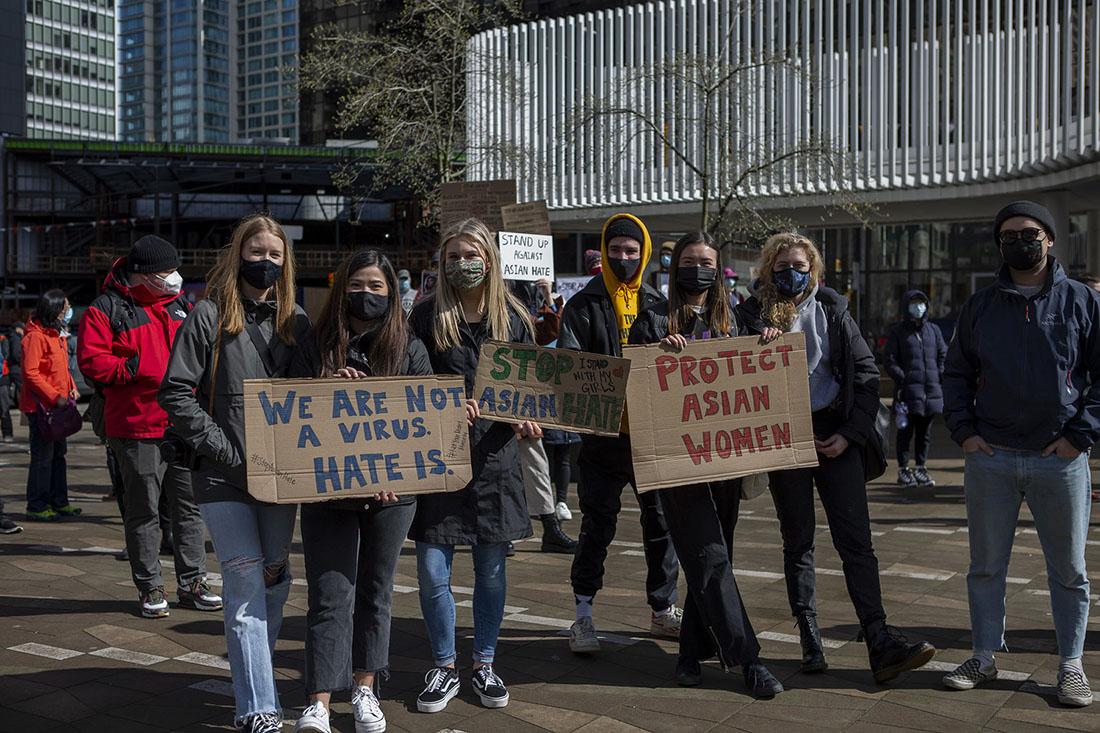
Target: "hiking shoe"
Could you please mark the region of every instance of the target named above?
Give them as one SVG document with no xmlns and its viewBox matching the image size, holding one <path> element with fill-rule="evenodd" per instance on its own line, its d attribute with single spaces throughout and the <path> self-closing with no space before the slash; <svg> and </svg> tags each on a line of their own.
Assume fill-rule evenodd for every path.
<svg viewBox="0 0 1100 733">
<path fill-rule="evenodd" d="M 1074 707 L 1084 707 L 1090 705 L 1093 701 L 1093 695 L 1087 678 L 1082 672 L 1075 669 L 1064 669 L 1059 671 L 1058 680 L 1058 701 L 1064 705 Z"/>
<path fill-rule="evenodd" d="M 451 700 L 459 693 L 459 679 L 455 669 L 447 667 L 440 667 L 430 670 L 425 677 L 425 688 L 417 698 L 417 709 L 423 713 L 435 713 L 443 711 Z"/>
<path fill-rule="evenodd" d="M 60 517 L 74 517 L 79 516 L 83 513 L 81 508 L 70 503 L 60 507 L 53 508 L 54 510 Z"/>
<path fill-rule="evenodd" d="M 928 488 L 935 487 L 936 483 L 930 476 L 927 471 L 926 467 L 922 466 L 918 466 L 913 473 L 913 477 L 918 486 Z"/>
<path fill-rule="evenodd" d="M 569 521 L 573 519 L 573 516 L 571 511 L 565 502 L 557 502 L 555 509 L 555 514 L 559 521 Z"/>
<path fill-rule="evenodd" d="M 27 519 L 32 521 L 47 522 L 57 521 L 60 518 L 56 511 L 49 507 L 38 512 L 27 511 L 25 515 Z"/>
<path fill-rule="evenodd" d="M 574 554 L 578 541 L 565 534 L 560 525 L 560 520 L 553 514 L 548 514 L 543 520 L 543 531 L 541 551 L 549 553 Z"/>
<path fill-rule="evenodd" d="M 682 621 L 683 610 L 673 605 L 670 612 L 663 614 L 652 613 L 650 632 L 655 635 L 673 639 L 679 639 Z"/>
<path fill-rule="evenodd" d="M 356 733 L 381 733 L 385 731 L 387 726 L 385 717 L 381 709 L 379 701 L 370 687 L 360 686 L 354 690 L 352 701 Z"/>
<path fill-rule="evenodd" d="M 912 488 L 917 486 L 917 481 L 912 470 L 908 468 L 900 468 L 898 474 L 897 481 L 897 485 L 902 488 Z"/>
<path fill-rule="evenodd" d="M 591 617 L 586 616 L 574 622 L 570 629 L 570 638 L 569 642 L 570 650 L 576 654 L 583 654 L 598 653 L 600 649 L 600 643 Z"/>
<path fill-rule="evenodd" d="M 865 629 L 865 638 L 868 649 L 870 664 L 876 682 L 882 684 L 894 679 L 903 672 L 916 669 L 931 661 L 937 650 L 927 642 L 910 644 L 905 636 L 898 628 L 888 625 L 883 621 L 874 621 Z"/>
<path fill-rule="evenodd" d="M 682 687 L 695 687 L 700 685 L 702 681 L 702 675 L 701 664 L 696 660 L 680 658 L 677 663 L 674 675 L 675 680 L 678 685 Z"/>
<path fill-rule="evenodd" d="M 314 702 L 305 709 L 295 725 L 295 733 L 331 733 L 330 718 L 330 712 L 321 702 Z"/>
<path fill-rule="evenodd" d="M 217 611 L 223 608 L 222 598 L 212 592 L 205 579 L 193 581 L 187 588 L 181 587 L 177 589 L 178 602 L 181 607 L 190 608 L 201 611 Z"/>
<path fill-rule="evenodd" d="M 746 686 L 753 697 L 757 699 L 771 699 L 784 690 L 783 684 L 760 662 L 756 661 L 745 664 L 742 669 Z"/>
<path fill-rule="evenodd" d="M 946 688 L 954 690 L 970 690 L 980 685 L 997 679 L 998 675 L 995 663 L 985 670 L 981 669 L 981 662 L 979 658 L 973 657 L 962 663 L 954 670 L 943 677 L 943 684 Z"/>
<path fill-rule="evenodd" d="M 241 733 L 280 733 L 282 726 L 282 719 L 280 714 L 273 712 L 266 712 L 252 715 L 245 719 L 240 727 Z"/>
<path fill-rule="evenodd" d="M 797 619 L 797 625 L 800 632 L 800 639 L 802 651 L 801 672 L 808 674 L 820 673 L 827 670 L 828 666 L 825 658 L 818 625 L 815 614 L 811 612 L 802 612 Z"/>
<path fill-rule="evenodd" d="M 473 671 L 473 687 L 481 702 L 486 708 L 502 708 L 508 705 L 509 699 L 509 694 L 503 682 L 494 671 L 491 664 L 487 664 Z"/>
<path fill-rule="evenodd" d="M 17 524 L 12 520 L 6 516 L 0 515 L 0 534 L 15 534 L 23 531 L 23 527 Z"/>
<path fill-rule="evenodd" d="M 155 619 L 169 617 L 169 608 L 163 587 L 157 587 L 141 595 L 141 613 L 144 618 Z"/>
</svg>

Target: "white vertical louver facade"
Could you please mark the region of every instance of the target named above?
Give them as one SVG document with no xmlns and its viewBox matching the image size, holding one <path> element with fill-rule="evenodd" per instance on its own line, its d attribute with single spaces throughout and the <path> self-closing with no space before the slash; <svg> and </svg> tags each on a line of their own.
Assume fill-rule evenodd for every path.
<svg viewBox="0 0 1100 733">
<path fill-rule="evenodd" d="M 473 38 L 469 45 L 468 179 L 517 178 L 520 201 L 546 199 L 552 209 L 702 201 L 704 194 L 700 173 L 669 149 L 677 147 L 689 161 L 729 160 L 706 171 L 712 192 L 729 183 L 728 177 L 812 139 L 839 153 L 835 165 L 795 158 L 745 177 L 737 193 L 755 197 L 793 197 L 838 191 L 870 191 L 952 186 L 1038 175 L 1100 158 L 1100 0 L 721 0 L 667 0 L 490 30 Z M 706 104 L 669 70 L 677 58 L 739 70 Z M 594 103 L 639 113 L 580 122 Z"/>
</svg>

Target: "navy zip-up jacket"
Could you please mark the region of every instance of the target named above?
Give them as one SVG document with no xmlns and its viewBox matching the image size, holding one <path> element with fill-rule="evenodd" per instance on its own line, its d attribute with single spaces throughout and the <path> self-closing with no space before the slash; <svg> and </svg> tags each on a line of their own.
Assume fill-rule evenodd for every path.
<svg viewBox="0 0 1100 733">
<path fill-rule="evenodd" d="M 1002 268 L 995 283 L 975 293 L 965 302 L 949 349 L 943 381 L 946 422 L 957 444 L 976 434 L 992 445 L 1039 452 L 1059 437 L 1065 437 L 1079 450 L 1088 450 L 1100 436 L 1100 298 L 1085 284 L 1070 280 L 1052 255 L 1047 283 L 1038 294 L 1026 299 L 1013 284 L 1007 266 Z"/>
</svg>

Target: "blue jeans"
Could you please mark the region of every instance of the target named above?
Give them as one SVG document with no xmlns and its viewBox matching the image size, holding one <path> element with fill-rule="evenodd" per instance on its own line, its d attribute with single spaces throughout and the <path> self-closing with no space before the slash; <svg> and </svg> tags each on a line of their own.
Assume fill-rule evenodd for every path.
<svg viewBox="0 0 1100 733">
<path fill-rule="evenodd" d="M 225 634 L 234 688 L 237 723 L 256 713 L 281 712 L 272 660 L 283 617 L 283 608 L 288 596 L 291 580 L 288 558 L 297 511 L 297 505 L 248 504 L 243 502 L 223 501 L 200 504 L 202 516 L 210 532 L 222 572 Z"/>
<path fill-rule="evenodd" d="M 33 414 L 28 414 L 31 456 L 26 490 L 28 512 L 41 512 L 49 508 L 59 509 L 69 504 L 67 489 L 67 439 L 49 442 L 42 439 L 37 428 L 37 417 Z"/>
<path fill-rule="evenodd" d="M 1085 565 L 1085 543 L 1089 526 L 1091 480 L 1086 453 L 1069 460 L 1054 455 L 1044 458 L 1037 452 L 995 448 L 992 456 L 977 452 L 966 455 L 964 481 L 971 559 L 967 580 L 974 649 L 996 651 L 1004 647 L 1006 576 L 1021 503 L 1027 500 L 1046 562 L 1054 626 L 1060 654 L 1067 659 L 1082 656 L 1089 612 L 1090 588 Z"/>
<path fill-rule="evenodd" d="M 420 606 L 427 630 L 435 664 L 441 667 L 453 664 L 457 659 L 455 635 L 455 603 L 451 588 L 452 563 L 455 546 L 421 542 L 416 542 Z M 507 542 L 472 545 L 472 553 L 475 575 L 473 602 L 474 628 L 473 661 L 489 664 L 494 661 L 496 644 L 503 619 L 506 594 L 506 580 L 505 567 L 507 546 Z"/>
</svg>

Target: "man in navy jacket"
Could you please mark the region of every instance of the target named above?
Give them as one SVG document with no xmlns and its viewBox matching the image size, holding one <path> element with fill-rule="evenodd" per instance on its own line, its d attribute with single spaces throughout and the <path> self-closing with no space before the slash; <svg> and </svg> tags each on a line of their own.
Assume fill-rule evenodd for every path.
<svg viewBox="0 0 1100 733">
<path fill-rule="evenodd" d="M 1061 660 L 1058 676 L 1058 699 L 1067 706 L 1090 705 L 1093 695 L 1081 665 L 1090 601 L 1084 554 L 1090 513 L 1090 475 L 1087 452 L 1100 435 L 1100 298 L 1084 284 L 1069 279 L 1050 251 L 1056 240 L 1055 220 L 1047 208 L 1025 200 L 1006 206 L 996 217 L 993 232 L 1005 263 L 994 284 L 974 294 L 963 307 L 947 359 L 943 382 L 946 422 L 953 438 L 965 451 L 965 488 L 971 557 L 968 581 L 974 655 L 943 679 L 950 689 L 970 689 L 997 676 L 993 655 L 1004 646 L 1006 576 L 1021 502 L 1027 500 L 1046 560 L 1053 619 Z"/>
</svg>

